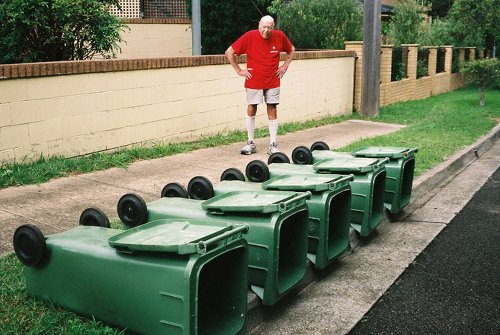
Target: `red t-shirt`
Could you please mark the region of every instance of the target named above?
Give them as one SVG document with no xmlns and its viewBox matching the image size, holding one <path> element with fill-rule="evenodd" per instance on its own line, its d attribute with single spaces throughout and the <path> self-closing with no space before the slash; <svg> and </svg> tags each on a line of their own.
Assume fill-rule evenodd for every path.
<svg viewBox="0 0 500 335">
<path fill-rule="evenodd" d="M 245 87 L 253 89 L 266 89 L 275 88 L 280 86 L 280 79 L 275 75 L 279 65 L 279 60 L 280 52 L 290 53 L 292 49 L 292 44 L 283 32 L 279 30 L 273 30 L 270 39 L 264 39 L 257 29 L 249 31 L 244 34 L 236 41 L 231 45 L 237 55 L 247 54 L 247 67 L 252 75 L 251 79 L 245 81 Z"/>
</svg>

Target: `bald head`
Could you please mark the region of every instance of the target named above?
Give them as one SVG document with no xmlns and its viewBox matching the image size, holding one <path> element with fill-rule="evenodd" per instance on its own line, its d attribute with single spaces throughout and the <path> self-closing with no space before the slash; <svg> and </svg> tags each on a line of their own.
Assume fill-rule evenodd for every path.
<svg viewBox="0 0 500 335">
<path fill-rule="evenodd" d="M 274 28 L 274 20 L 271 16 L 267 15 L 261 18 L 258 29 L 261 35 L 264 39 L 269 39 L 271 36 L 272 31 Z"/>
</svg>

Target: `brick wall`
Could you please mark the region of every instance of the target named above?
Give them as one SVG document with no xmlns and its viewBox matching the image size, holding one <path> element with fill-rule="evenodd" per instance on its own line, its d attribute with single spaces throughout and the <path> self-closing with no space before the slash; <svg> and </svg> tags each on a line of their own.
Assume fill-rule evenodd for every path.
<svg viewBox="0 0 500 335">
<path fill-rule="evenodd" d="M 74 156 L 132 146 L 142 146 L 198 139 L 204 136 L 244 129 L 244 113 L 247 107 L 242 78 L 237 76 L 223 55 L 211 56 L 113 60 L 77 61 L 0 65 L 0 161 L 7 162 L 35 159 L 41 155 L 57 155 Z M 281 122 L 298 122 L 330 115 L 343 115 L 352 113 L 354 82 L 354 51 L 311 51 L 297 53 L 282 83 L 282 93 L 279 116 Z M 258 127 L 267 125 L 264 109 L 260 106 L 257 121 Z M 240 57 L 240 61 L 245 61 L 245 57 Z"/>
<path fill-rule="evenodd" d="M 149 19 L 145 19 L 125 19 L 124 22 L 128 25 L 129 29 L 124 30 L 121 34 L 123 41 L 119 45 L 121 53 L 117 54 L 117 59 L 142 58 L 173 57 L 192 56 L 192 38 L 191 21 L 186 18 L 153 18 Z"/>
<path fill-rule="evenodd" d="M 453 50 L 453 46 L 443 46 L 446 50 L 444 72 L 436 73 L 437 59 L 437 47 L 433 46 L 425 47 L 429 49 L 428 70 L 428 76 L 417 79 L 417 59 L 418 45 L 414 44 L 401 45 L 407 50 L 407 77 L 399 81 L 391 82 L 392 46 L 381 46 L 380 75 L 381 80 L 380 89 L 380 105 L 383 106 L 398 102 L 419 99 L 423 99 L 433 95 L 451 91 L 464 86 L 464 78 L 462 74 L 458 73 L 455 74 L 451 73 Z M 361 96 L 362 68 L 363 47 L 362 42 L 346 42 L 346 49 L 355 52 L 356 58 L 355 70 L 354 99 L 353 105 L 356 110 L 360 111 Z M 474 60 L 475 54 L 475 48 L 459 48 L 459 63 Z"/>
</svg>

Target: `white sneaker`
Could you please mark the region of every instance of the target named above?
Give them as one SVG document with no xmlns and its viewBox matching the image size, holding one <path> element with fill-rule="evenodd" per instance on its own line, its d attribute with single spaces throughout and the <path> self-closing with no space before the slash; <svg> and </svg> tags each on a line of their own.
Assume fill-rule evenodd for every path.
<svg viewBox="0 0 500 335">
<path fill-rule="evenodd" d="M 278 148 L 277 147 L 277 143 L 275 142 L 272 143 L 271 142 L 268 148 L 268 154 L 271 155 L 275 153 L 280 152 Z"/>
<path fill-rule="evenodd" d="M 256 153 L 256 146 L 254 142 L 252 141 L 248 141 L 246 145 L 241 149 L 241 154 L 248 155 L 253 154 L 251 153 Z"/>
</svg>

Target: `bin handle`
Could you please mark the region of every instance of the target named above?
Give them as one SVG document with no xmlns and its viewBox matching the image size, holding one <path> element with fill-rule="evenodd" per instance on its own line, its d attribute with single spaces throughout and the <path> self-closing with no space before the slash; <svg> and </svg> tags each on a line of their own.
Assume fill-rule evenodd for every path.
<svg viewBox="0 0 500 335">
<path fill-rule="evenodd" d="M 333 191 L 334 190 L 338 187 L 336 186 L 347 181 L 349 182 L 354 180 L 354 175 L 352 174 L 350 174 L 348 175 L 343 176 L 337 180 L 333 181 L 329 183 L 329 190 Z"/>
<path fill-rule="evenodd" d="M 238 233 L 247 233 L 250 227 L 246 224 L 244 224 L 225 232 L 210 239 L 203 241 L 199 241 L 196 246 L 196 251 L 200 254 L 204 254 L 207 252 L 208 246 L 209 246 L 229 237 Z"/>
<path fill-rule="evenodd" d="M 307 192 L 303 192 L 303 194 L 299 194 L 297 197 L 293 197 L 292 199 L 278 203 L 278 209 L 281 213 L 285 212 L 289 207 L 290 209 L 289 205 L 303 199 L 305 200 L 310 199 L 312 194 L 310 191 L 305 191 Z"/>
<path fill-rule="evenodd" d="M 376 166 L 379 168 L 386 164 L 386 163 L 391 160 L 387 157 L 385 158 L 384 158 L 377 163 Z"/>
</svg>

